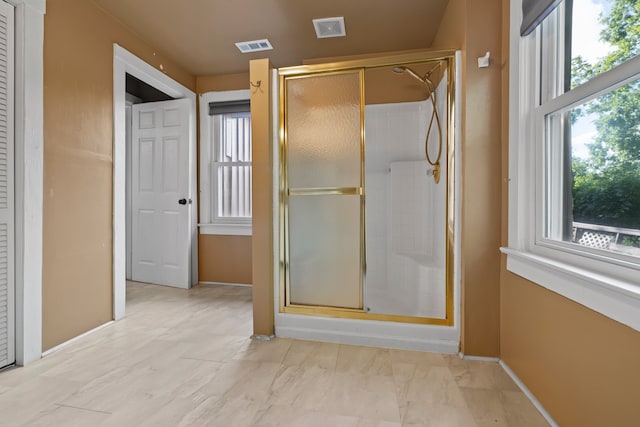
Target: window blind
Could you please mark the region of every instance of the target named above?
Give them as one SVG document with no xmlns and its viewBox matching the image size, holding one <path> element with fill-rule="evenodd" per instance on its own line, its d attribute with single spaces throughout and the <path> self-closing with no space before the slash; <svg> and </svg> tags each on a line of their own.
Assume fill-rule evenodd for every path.
<svg viewBox="0 0 640 427">
<path fill-rule="evenodd" d="M 215 115 L 232 113 L 249 112 L 250 110 L 250 100 L 233 100 L 235 101 L 213 102 L 209 102 L 209 115 Z"/>
<path fill-rule="evenodd" d="M 521 35 L 525 36 L 531 33 L 551 11 L 560 4 L 562 0 L 522 0 L 522 6 L 523 18 L 521 28 Z"/>
</svg>

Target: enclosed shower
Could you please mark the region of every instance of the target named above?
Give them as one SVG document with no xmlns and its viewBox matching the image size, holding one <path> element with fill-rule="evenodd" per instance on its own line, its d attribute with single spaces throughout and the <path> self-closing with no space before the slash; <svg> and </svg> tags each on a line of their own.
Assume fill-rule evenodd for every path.
<svg viewBox="0 0 640 427">
<path fill-rule="evenodd" d="M 278 69 L 279 101 L 279 166 L 278 170 L 279 206 L 278 276 L 280 289 L 277 299 L 276 331 L 282 335 L 336 339 L 334 335 L 351 337 L 367 335 L 381 337 L 388 333 L 402 340 L 403 334 L 427 341 L 444 342 L 438 331 L 430 337 L 421 335 L 429 329 L 389 329 L 389 323 L 453 327 L 456 316 L 454 309 L 456 188 L 455 175 L 456 154 L 454 141 L 455 119 L 454 98 L 455 52 L 441 51 Z M 308 335 L 301 334 L 302 329 L 316 331 Z M 287 321 L 295 315 L 296 327 Z"/>
<path fill-rule="evenodd" d="M 427 318 L 446 318 L 446 239 L 447 183 L 439 178 L 447 176 L 445 145 L 447 136 L 443 121 L 447 119 L 447 74 L 433 75 L 439 70 L 441 62 L 414 65 L 414 69 L 427 68 L 427 72 L 421 75 L 410 67 L 395 67 L 392 71 L 397 74 L 395 83 L 416 92 L 409 98 L 418 100 L 365 105 L 366 249 L 365 308 L 368 312 Z M 440 79 L 436 85 L 431 77 Z M 415 86 L 414 78 L 421 83 Z"/>
</svg>

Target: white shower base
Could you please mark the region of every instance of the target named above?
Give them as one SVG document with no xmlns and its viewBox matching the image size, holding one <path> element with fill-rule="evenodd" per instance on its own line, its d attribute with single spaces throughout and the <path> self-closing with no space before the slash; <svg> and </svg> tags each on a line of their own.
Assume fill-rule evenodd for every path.
<svg viewBox="0 0 640 427">
<path fill-rule="evenodd" d="M 276 336 L 290 338 L 347 344 L 362 345 L 389 348 L 457 354 L 459 350 L 460 331 L 458 327 L 452 327 L 367 320 L 358 320 L 276 313 Z"/>
</svg>

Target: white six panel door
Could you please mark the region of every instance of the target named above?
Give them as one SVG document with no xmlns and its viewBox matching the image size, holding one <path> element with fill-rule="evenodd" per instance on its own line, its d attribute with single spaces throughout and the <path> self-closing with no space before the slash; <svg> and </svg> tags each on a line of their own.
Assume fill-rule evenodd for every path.
<svg viewBox="0 0 640 427">
<path fill-rule="evenodd" d="M 14 82 L 13 78 L 14 60 L 14 11 L 13 7 L 0 0 L 0 368 L 13 363 L 15 359 L 15 317 L 14 238 L 14 137 L 13 132 L 14 114 Z"/>
<path fill-rule="evenodd" d="M 190 254 L 190 239 L 189 146 L 189 101 L 185 99 L 132 105 L 132 222 L 131 226 L 132 240 L 132 280 L 185 288 L 189 288 Z"/>
</svg>

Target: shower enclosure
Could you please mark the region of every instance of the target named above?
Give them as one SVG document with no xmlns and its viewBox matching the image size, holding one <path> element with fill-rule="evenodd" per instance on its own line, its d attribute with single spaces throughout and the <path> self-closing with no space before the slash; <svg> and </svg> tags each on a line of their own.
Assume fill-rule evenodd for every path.
<svg viewBox="0 0 640 427">
<path fill-rule="evenodd" d="M 375 320 L 450 326 L 454 323 L 454 246 L 455 216 L 454 167 L 455 163 L 453 85 L 455 60 L 453 51 L 433 51 L 355 61 L 279 69 L 280 111 L 279 187 L 280 279 L 279 312 L 346 319 Z"/>
<path fill-rule="evenodd" d="M 447 283 L 446 278 L 446 253 L 447 169 L 445 149 L 446 129 L 441 123 L 447 119 L 447 76 L 435 74 L 443 64 L 439 62 L 412 65 L 408 73 L 395 77 L 400 80 L 397 84 L 410 85 L 412 77 L 425 76 L 432 71 L 432 78 L 440 78 L 438 83 L 411 86 L 421 100 L 365 105 L 365 129 L 366 239 L 367 271 L 365 283 L 365 310 L 369 312 L 437 319 L 446 318 Z"/>
</svg>

